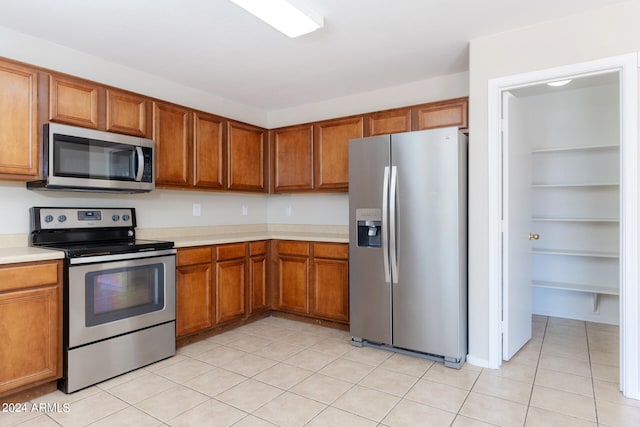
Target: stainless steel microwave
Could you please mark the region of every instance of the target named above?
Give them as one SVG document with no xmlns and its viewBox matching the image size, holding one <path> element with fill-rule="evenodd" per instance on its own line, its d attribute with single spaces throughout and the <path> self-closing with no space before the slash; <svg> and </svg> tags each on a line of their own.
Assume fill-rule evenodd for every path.
<svg viewBox="0 0 640 427">
<path fill-rule="evenodd" d="M 134 193 L 154 190 L 154 142 L 149 139 L 100 131 L 53 123 L 43 125 L 43 180 L 27 182 L 27 188 L 34 190 L 60 190 Z"/>
</svg>

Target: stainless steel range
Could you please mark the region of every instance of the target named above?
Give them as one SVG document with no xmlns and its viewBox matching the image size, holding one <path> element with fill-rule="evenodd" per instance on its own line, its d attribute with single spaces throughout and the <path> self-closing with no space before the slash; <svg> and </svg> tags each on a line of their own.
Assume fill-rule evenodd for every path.
<svg viewBox="0 0 640 427">
<path fill-rule="evenodd" d="M 135 238 L 136 217 L 134 208 L 80 208 L 34 207 L 31 211 L 31 245 L 65 251 L 64 296 L 64 375 L 58 386 L 67 394 L 132 370 L 171 356 L 175 354 L 175 250 L 172 242 L 141 240 Z"/>
</svg>

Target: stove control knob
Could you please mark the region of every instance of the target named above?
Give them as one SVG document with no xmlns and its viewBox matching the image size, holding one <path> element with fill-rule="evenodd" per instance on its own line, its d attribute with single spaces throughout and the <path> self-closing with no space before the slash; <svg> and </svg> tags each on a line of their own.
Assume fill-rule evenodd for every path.
<svg viewBox="0 0 640 427">
<path fill-rule="evenodd" d="M 121 217 L 117 214 L 115 214 L 112 216 L 112 220 L 115 222 L 119 220 L 120 218 Z"/>
<path fill-rule="evenodd" d="M 58 221 L 61 222 L 65 222 L 67 219 L 66 215 L 61 215 L 59 216 L 58 217 Z"/>
<path fill-rule="evenodd" d="M 53 221 L 54 217 L 51 215 L 47 215 L 44 217 L 44 221 L 47 223 L 49 223 Z"/>
<path fill-rule="evenodd" d="M 122 216 L 123 221 L 129 221 L 130 217 L 128 214 L 126 214 Z"/>
</svg>

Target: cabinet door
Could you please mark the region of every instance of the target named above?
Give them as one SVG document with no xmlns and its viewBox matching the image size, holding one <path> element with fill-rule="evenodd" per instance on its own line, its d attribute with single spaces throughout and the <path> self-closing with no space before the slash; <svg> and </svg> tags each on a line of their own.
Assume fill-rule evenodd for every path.
<svg viewBox="0 0 640 427">
<path fill-rule="evenodd" d="M 313 280 L 312 284 L 313 294 L 311 312 L 313 315 L 333 320 L 345 322 L 349 320 L 348 275 L 348 261 L 344 260 L 324 259 L 314 258 L 312 269 L 313 269 Z"/>
<path fill-rule="evenodd" d="M 468 98 L 455 99 L 418 106 L 413 108 L 414 122 L 414 130 L 423 130 L 442 127 L 455 126 L 462 128 L 467 128 L 468 102 Z"/>
<path fill-rule="evenodd" d="M 246 263 L 245 258 L 216 262 L 216 322 L 220 323 L 245 316 L 245 279 Z"/>
<path fill-rule="evenodd" d="M 223 180 L 224 176 L 225 161 L 224 154 L 224 128 L 225 124 L 223 119 L 213 116 L 201 113 L 195 113 L 193 126 L 194 142 L 193 169 L 193 183 L 195 187 L 212 188 L 224 188 L 224 184 Z"/>
<path fill-rule="evenodd" d="M 308 293 L 309 271 L 309 257 L 303 257 L 283 255 L 279 255 L 278 260 L 278 304 L 279 308 L 287 311 L 302 313 L 309 313 L 309 297 Z"/>
<path fill-rule="evenodd" d="M 49 121 L 57 122 L 94 129 L 98 129 L 98 95 L 99 89 L 98 85 L 79 80 L 59 77 L 51 75 L 49 78 Z"/>
<path fill-rule="evenodd" d="M 364 118 L 360 117 L 329 121 L 317 124 L 314 131 L 315 141 L 314 147 L 315 153 L 314 157 L 315 163 L 315 186 L 317 189 L 348 190 L 348 143 L 350 139 L 359 138 L 363 137 L 364 127 Z"/>
<path fill-rule="evenodd" d="M 36 177 L 39 171 L 38 157 L 39 149 L 37 125 L 37 71 L 4 62 L 0 62 L 0 174 L 4 178 L 28 180 Z"/>
<path fill-rule="evenodd" d="M 411 131 L 411 111 L 409 108 L 405 108 L 372 113 L 367 115 L 368 127 L 368 136 L 405 132 Z"/>
<path fill-rule="evenodd" d="M 177 106 L 160 102 L 154 102 L 153 109 L 153 138 L 155 142 L 156 174 L 156 185 L 185 186 L 190 186 L 189 177 L 190 139 L 188 123 L 189 113 L 187 109 Z"/>
<path fill-rule="evenodd" d="M 107 131 L 143 137 L 147 137 L 147 101 L 144 97 L 137 95 L 110 89 L 106 91 L 106 100 L 107 104 L 106 113 L 106 129 Z"/>
<path fill-rule="evenodd" d="M 60 315 L 62 308 L 59 304 L 59 286 L 46 287 L 8 292 L 0 294 L 0 338 L 2 342 L 0 349 L 0 394 L 13 389 L 45 380 L 59 378 L 59 373 L 58 363 L 61 357 L 60 336 Z"/>
<path fill-rule="evenodd" d="M 207 329 L 213 326 L 213 309 L 212 298 L 213 294 L 212 283 L 212 264 L 210 263 L 178 267 L 176 270 L 176 336 L 179 337 L 202 330 Z"/>
<path fill-rule="evenodd" d="M 312 125 L 303 125 L 274 130 L 272 133 L 274 176 L 274 191 L 313 190 L 313 129 Z"/>
<path fill-rule="evenodd" d="M 266 187 L 265 183 L 266 179 L 265 130 L 260 128 L 235 122 L 229 122 L 227 126 L 227 172 L 228 176 L 227 185 L 228 189 L 233 190 L 255 191 L 262 192 L 266 191 Z"/>
</svg>

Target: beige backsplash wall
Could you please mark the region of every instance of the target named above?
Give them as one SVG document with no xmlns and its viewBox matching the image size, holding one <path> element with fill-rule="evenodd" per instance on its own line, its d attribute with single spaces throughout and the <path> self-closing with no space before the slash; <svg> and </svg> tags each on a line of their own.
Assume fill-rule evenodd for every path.
<svg viewBox="0 0 640 427">
<path fill-rule="evenodd" d="M 156 190 L 150 193 L 140 194 L 110 194 L 48 191 L 48 192 L 26 190 L 24 183 L 0 181 L 0 198 L 2 207 L 0 211 L 0 235 L 25 234 L 29 232 L 29 208 L 33 206 L 98 207 L 135 207 L 139 228 L 173 228 L 177 227 L 255 224 L 305 224 L 348 225 L 348 194 L 305 194 L 273 195 L 175 190 Z M 201 216 L 197 217 L 193 216 L 193 204 L 200 204 Z M 243 206 L 246 207 L 247 215 L 242 216 Z M 287 215 L 289 206 L 291 215 Z"/>
</svg>

